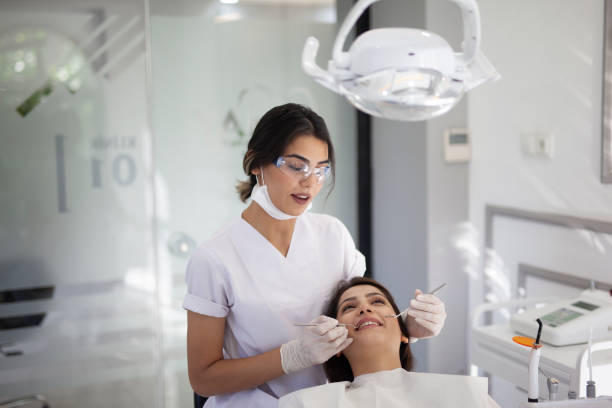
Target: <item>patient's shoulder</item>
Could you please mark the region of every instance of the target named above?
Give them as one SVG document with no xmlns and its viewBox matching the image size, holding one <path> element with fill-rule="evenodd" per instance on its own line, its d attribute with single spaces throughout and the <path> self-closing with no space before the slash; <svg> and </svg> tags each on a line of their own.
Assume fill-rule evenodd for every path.
<svg viewBox="0 0 612 408">
<path fill-rule="evenodd" d="M 279 403 L 279 408 L 299 408 L 303 407 L 332 408 L 337 408 L 345 396 L 346 388 L 350 385 L 350 381 L 340 382 L 330 383 L 318 386 L 311 387 L 295 391 L 280 398 Z"/>
</svg>

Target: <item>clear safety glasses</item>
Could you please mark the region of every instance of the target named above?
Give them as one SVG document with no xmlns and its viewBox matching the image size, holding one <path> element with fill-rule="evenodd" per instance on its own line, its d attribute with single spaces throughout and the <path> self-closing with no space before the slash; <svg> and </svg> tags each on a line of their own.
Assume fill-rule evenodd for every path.
<svg viewBox="0 0 612 408">
<path fill-rule="evenodd" d="M 301 159 L 294 157 L 280 157 L 275 161 L 275 165 L 282 171 L 288 175 L 300 180 L 305 180 L 314 174 L 316 182 L 320 184 L 324 183 L 328 178 L 331 173 L 331 168 L 328 164 L 323 167 L 312 167 L 307 163 Z"/>
</svg>

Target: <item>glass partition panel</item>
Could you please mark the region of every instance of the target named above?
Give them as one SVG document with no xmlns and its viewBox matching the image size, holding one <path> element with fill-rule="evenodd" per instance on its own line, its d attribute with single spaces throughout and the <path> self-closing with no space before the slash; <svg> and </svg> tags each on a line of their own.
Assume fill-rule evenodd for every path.
<svg viewBox="0 0 612 408">
<path fill-rule="evenodd" d="M 326 120 L 337 151 L 337 184 L 327 200 L 325 189 L 316 199 L 313 211 L 336 214 L 352 232 L 356 232 L 355 121 L 353 109 L 339 97 L 314 82 L 301 68 L 301 53 L 307 37 L 311 34 L 320 40 L 320 61 L 323 66 L 330 57 L 336 30 L 336 5 L 334 1 L 263 1 L 243 0 L 236 4 L 225 4 L 217 0 L 167 2 L 163 0 L 151 0 L 151 38 L 153 90 L 152 124 L 154 134 L 159 251 L 160 297 L 164 310 L 164 363 L 167 405 L 178 406 L 189 402 L 173 399 L 170 389 L 183 390 L 176 397 L 181 398 L 190 391 L 186 372 L 185 347 L 185 312 L 180 308 L 185 291 L 184 280 L 186 263 L 190 251 L 239 215 L 245 207 L 235 191 L 236 181 L 247 179 L 242 169 L 242 161 L 252 130 L 261 116 L 272 107 L 289 102 L 296 102 L 310 106 Z"/>
<path fill-rule="evenodd" d="M 158 399 L 158 311 L 153 249 L 151 161 L 146 80 L 144 3 L 139 1 L 109 2 L 9 1 L 0 3 L 0 279 L 0 400 L 36 393 L 46 396 L 52 407 L 109 406 L 151 407 Z"/>
<path fill-rule="evenodd" d="M 336 214 L 352 232 L 356 233 L 355 122 L 353 109 L 339 97 L 317 85 L 301 71 L 301 51 L 308 34 L 321 40 L 321 61 L 329 58 L 337 24 L 334 2 L 244 2 L 232 5 L 211 1 L 73 1 L 3 1 L 0 6 L 0 401 L 35 394 L 44 395 L 53 407 L 101 406 L 192 406 L 194 397 L 188 381 L 185 345 L 186 321 L 181 305 L 185 291 L 184 270 L 191 251 L 244 209 L 234 189 L 242 174 L 242 157 L 255 122 L 268 108 L 291 101 L 309 105 L 325 118 L 337 150 L 337 181 L 333 195 L 321 194 L 313 210 Z"/>
</svg>

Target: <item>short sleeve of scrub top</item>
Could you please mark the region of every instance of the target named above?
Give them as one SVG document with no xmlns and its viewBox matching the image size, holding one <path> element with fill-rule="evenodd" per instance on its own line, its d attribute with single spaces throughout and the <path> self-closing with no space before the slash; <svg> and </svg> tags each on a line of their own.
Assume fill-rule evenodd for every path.
<svg viewBox="0 0 612 408">
<path fill-rule="evenodd" d="M 199 314 L 215 317 L 226 317 L 229 311 L 230 305 L 228 299 L 227 285 L 224 279 L 225 273 L 223 265 L 213 252 L 204 246 L 200 246 L 190 259 L 187 267 L 186 278 L 187 293 L 184 299 L 183 307 Z"/>
<path fill-rule="evenodd" d="M 243 358 L 263 353 L 297 337 L 300 329 L 293 324 L 308 322 L 322 314 L 329 299 L 340 281 L 365 274 L 365 258 L 356 248 L 353 240 L 345 226 L 336 218 L 321 214 L 307 213 L 297 218 L 289 252 L 284 256 L 264 237 L 243 219 L 237 219 L 211 239 L 197 248 L 192 255 L 186 273 L 187 293 L 182 307 L 205 316 L 226 317 L 223 351 L 224 358 Z M 295 390 L 325 383 L 326 379 L 321 365 L 276 378 L 252 391 L 259 395 L 266 390 L 266 394 L 277 398 Z M 253 406 L 254 395 L 237 393 L 210 398 L 207 407 Z"/>
</svg>

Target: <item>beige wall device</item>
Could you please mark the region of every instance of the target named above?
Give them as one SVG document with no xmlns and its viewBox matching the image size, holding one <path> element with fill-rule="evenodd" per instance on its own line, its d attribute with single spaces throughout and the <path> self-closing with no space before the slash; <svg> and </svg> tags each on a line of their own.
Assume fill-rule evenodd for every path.
<svg viewBox="0 0 612 408">
<path fill-rule="evenodd" d="M 466 129 L 460 129 L 456 128 L 454 129 L 447 129 L 444 133 L 444 161 L 451 163 L 464 163 L 470 161 L 470 142 L 469 131 Z"/>
</svg>

